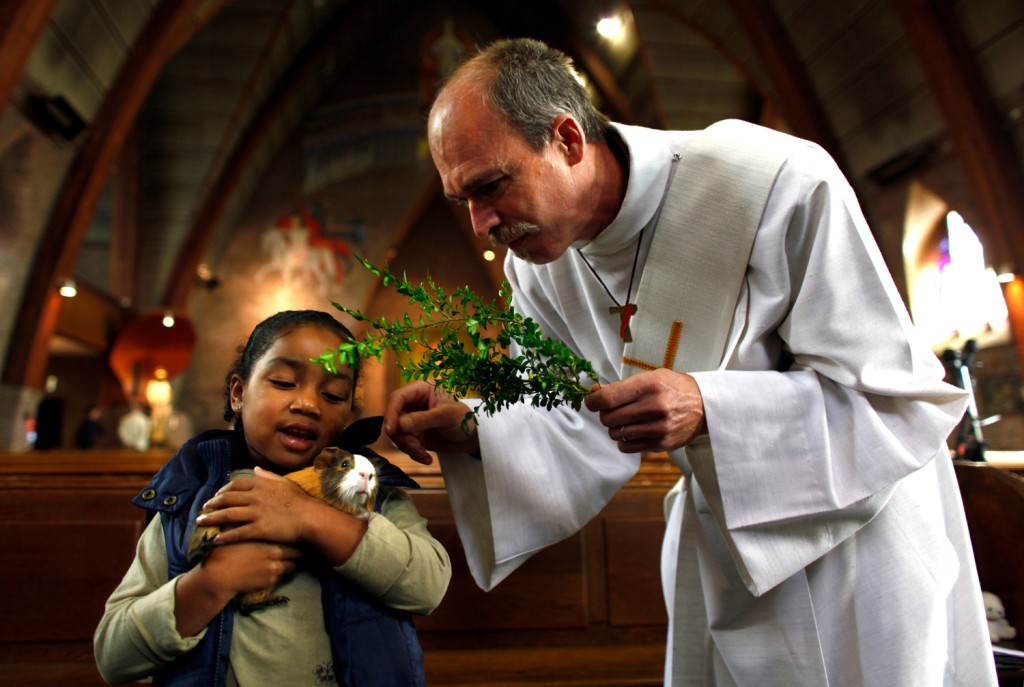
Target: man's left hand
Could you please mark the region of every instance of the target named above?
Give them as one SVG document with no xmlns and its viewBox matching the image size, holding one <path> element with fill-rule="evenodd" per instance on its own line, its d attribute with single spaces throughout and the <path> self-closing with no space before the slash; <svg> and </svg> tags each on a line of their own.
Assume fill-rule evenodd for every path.
<svg viewBox="0 0 1024 687">
<path fill-rule="evenodd" d="M 687 445 L 696 437 L 707 432 L 702 395 L 693 376 L 666 369 L 657 369 L 636 374 L 624 380 L 599 387 L 586 397 L 585 404 L 588 409 L 598 413 L 602 424 L 608 428 L 608 433 L 623 452 L 656 451 L 668 451 Z"/>
</svg>

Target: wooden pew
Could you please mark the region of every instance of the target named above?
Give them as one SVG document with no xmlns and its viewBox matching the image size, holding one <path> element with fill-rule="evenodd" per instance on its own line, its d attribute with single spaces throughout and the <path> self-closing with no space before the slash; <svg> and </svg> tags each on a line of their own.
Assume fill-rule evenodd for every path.
<svg viewBox="0 0 1024 687">
<path fill-rule="evenodd" d="M 978 571 L 981 589 L 997 594 L 1003 602 L 1009 622 L 1017 628 L 1017 639 L 1000 642 L 1000 646 L 1019 651 L 1024 649 L 1021 639 L 1024 634 L 1024 549 L 1020 546 L 1021 534 L 1024 530 L 1024 478 L 1020 473 L 1022 465 L 1016 462 L 989 463 L 956 460 L 954 467 L 960 489 Z M 1020 687 L 1024 682 L 1024 669 L 1005 667 L 998 671 L 999 687 Z"/>
<path fill-rule="evenodd" d="M 1024 635 L 1024 549 L 1021 545 L 1024 528 L 1024 477 L 984 462 L 954 461 L 954 466 L 962 497 L 982 589 L 996 594 L 1003 600 L 1008 620 L 1018 628 L 1018 636 Z"/>
<path fill-rule="evenodd" d="M 661 500 L 679 474 L 665 458 L 649 458 L 635 479 L 579 534 L 538 554 L 492 592 L 483 593 L 470 578 L 442 480 L 437 470 L 391 457 L 424 486 L 412 495 L 435 535 L 446 545 L 453 559 L 453 580 L 446 598 L 433 615 L 417 620 L 430 685 L 661 685 L 666 618 L 658 579 L 660 543 L 664 529 Z M 145 515 L 129 501 L 169 456 L 161 451 L 144 453 L 103 450 L 0 454 L 0 594 L 0 683 L 28 687 L 59 684 L 102 685 L 92 657 L 91 638 L 106 599 L 129 566 Z"/>
<path fill-rule="evenodd" d="M 0 549 L 5 553 L 0 561 L 0 590 L 5 600 L 0 606 L 0 683 L 13 685 L 102 684 L 92 658 L 91 638 L 107 597 L 120 580 L 134 556 L 134 547 L 143 523 L 142 513 L 129 502 L 132 493 L 145 484 L 167 455 L 120 452 L 35 452 L 0 455 Z"/>
</svg>

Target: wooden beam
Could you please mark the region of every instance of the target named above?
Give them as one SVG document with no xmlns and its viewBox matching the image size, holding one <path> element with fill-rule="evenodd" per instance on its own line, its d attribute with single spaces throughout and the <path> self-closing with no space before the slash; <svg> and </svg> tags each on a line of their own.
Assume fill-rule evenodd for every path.
<svg viewBox="0 0 1024 687">
<path fill-rule="evenodd" d="M 138 132 L 133 128 L 120 152 L 113 182 L 113 194 L 108 288 L 118 299 L 134 301 L 136 295 L 138 243 L 140 219 L 140 180 L 141 176 Z"/>
<path fill-rule="evenodd" d="M 302 52 L 297 55 L 270 92 L 259 111 L 255 114 L 217 176 L 208 186 L 198 211 L 179 252 L 162 301 L 169 306 L 183 308 L 195 283 L 196 270 L 248 169 L 276 122 L 300 91 L 302 84 L 320 67 L 344 36 L 344 31 L 354 25 L 361 27 L 357 37 L 367 45 L 371 45 L 380 38 L 379 34 L 393 26 L 393 15 L 400 7 L 384 18 L 372 19 L 373 6 L 365 1 L 348 4 L 329 18 Z"/>
<path fill-rule="evenodd" d="M 399 250 L 409 236 L 421 222 L 433 204 L 443 197 L 443 187 L 439 176 L 435 174 L 430 179 L 422 188 L 408 207 L 404 215 L 392 233 L 390 241 L 390 248 Z M 364 305 L 366 308 L 373 298 L 372 293 Z"/>
<path fill-rule="evenodd" d="M 762 98 L 769 102 L 774 102 L 774 96 L 767 91 L 767 85 L 758 80 L 757 76 L 746 62 L 735 54 L 730 44 L 723 42 L 720 38 L 679 10 L 676 6 L 662 0 L 643 0 L 643 4 L 649 9 L 660 13 L 687 28 L 699 36 L 720 55 L 736 68 L 749 82 Z"/>
<path fill-rule="evenodd" d="M 652 101 L 655 114 L 655 121 L 650 125 L 656 128 L 665 130 L 670 128 L 665 109 L 664 102 L 654 76 L 654 71 L 650 55 L 637 28 L 636 32 L 637 50 L 637 57 L 647 78 L 647 92 Z"/>
<path fill-rule="evenodd" d="M 1001 124 L 1001 116 L 977 64 L 969 44 L 949 2 L 926 0 L 893 0 L 908 38 L 946 121 L 949 134 L 969 185 L 988 226 L 972 224 L 984 240 L 988 260 L 997 268 L 1006 265 L 1018 272 L 1024 269 L 1024 172 L 1012 152 L 1013 144 Z"/>
<path fill-rule="evenodd" d="M 796 135 L 814 141 L 826 149 L 845 172 L 848 168 L 843 159 L 841 148 L 814 87 L 785 29 L 768 0 L 728 0 L 737 20 L 754 49 L 756 56 L 768 74 L 778 95 L 774 103 Z"/>
<path fill-rule="evenodd" d="M 60 280 L 72 276 L 87 230 L 107 176 L 146 97 L 161 71 L 182 41 L 182 36 L 199 27 L 194 15 L 205 0 L 162 0 L 149 17 L 106 96 L 65 178 L 40 243 L 13 329 L 2 380 L 9 385 L 38 388 L 42 386 L 48 355 L 49 341 L 54 331 L 57 314 L 56 288 Z M 48 303 L 47 307 L 39 308 L 40 302 Z"/>
<path fill-rule="evenodd" d="M 582 41 L 576 38 L 571 38 L 568 42 L 570 53 L 576 55 L 586 73 L 590 75 L 592 81 L 604 100 L 609 111 L 615 121 L 627 124 L 637 124 L 636 115 L 628 98 L 619 86 L 613 74 L 599 55 Z"/>
<path fill-rule="evenodd" d="M 0 2 L 0 112 L 6 105 L 11 93 L 21 77 L 24 66 L 50 16 L 57 0 L 15 0 Z"/>
<path fill-rule="evenodd" d="M 248 167 L 277 119 L 297 92 L 298 87 L 309 72 L 317 67 L 334 44 L 337 36 L 360 10 L 360 3 L 351 3 L 333 16 L 306 50 L 296 58 L 241 137 L 217 177 L 210 185 L 179 253 L 163 299 L 164 303 L 172 307 L 184 307 L 195 284 L 195 271 L 214 235 Z M 588 70 L 605 101 L 611 104 L 612 113 L 618 121 L 633 122 L 633 116 L 626 97 L 617 87 L 609 71 L 592 52 L 584 51 L 582 58 L 577 50 L 566 47 L 566 51 L 572 53 L 589 65 Z M 495 18 L 493 6 L 485 15 L 492 21 L 513 21 L 504 16 Z M 521 27 L 521 13 L 513 13 L 517 27 Z M 563 15 L 560 23 L 569 24 Z M 374 32 L 366 31 L 364 36 Z"/>
<path fill-rule="evenodd" d="M 467 243 L 471 245 L 478 261 L 482 268 L 486 272 L 495 292 L 499 292 L 505 279 L 503 266 L 508 249 L 504 246 L 490 248 L 495 254 L 495 259 L 487 262 L 483 257 L 483 251 L 490 246 L 489 241 L 477 237 L 474 232 L 468 210 L 464 207 L 451 202 L 443 197 L 443 189 L 439 182 L 438 187 L 438 198 L 445 203 Z"/>
</svg>

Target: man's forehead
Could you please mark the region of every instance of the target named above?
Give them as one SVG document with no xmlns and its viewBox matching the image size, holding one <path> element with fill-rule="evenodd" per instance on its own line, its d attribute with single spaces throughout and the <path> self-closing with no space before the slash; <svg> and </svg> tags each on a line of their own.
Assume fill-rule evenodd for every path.
<svg viewBox="0 0 1024 687">
<path fill-rule="evenodd" d="M 495 159 L 483 159 L 477 158 L 469 162 L 454 167 L 442 172 L 442 181 L 445 195 L 450 199 L 460 199 L 472 193 L 475 189 L 496 179 L 505 173 L 504 167 Z"/>
<path fill-rule="evenodd" d="M 466 130 L 459 130 L 437 142 L 431 141 L 431 150 L 437 170 L 440 174 L 445 194 L 450 197 L 457 198 L 465 196 L 478 186 L 492 181 L 507 171 L 509 157 L 505 147 L 506 142 L 500 133 L 492 133 L 486 136 L 480 135 L 475 136 Z"/>
<path fill-rule="evenodd" d="M 428 131 L 430 149 L 436 166 L 441 176 L 445 194 L 452 199 L 462 199 L 476 188 L 509 173 L 522 156 L 535 153 L 521 135 L 488 107 L 470 97 L 450 97 L 437 103 L 431 113 Z"/>
</svg>

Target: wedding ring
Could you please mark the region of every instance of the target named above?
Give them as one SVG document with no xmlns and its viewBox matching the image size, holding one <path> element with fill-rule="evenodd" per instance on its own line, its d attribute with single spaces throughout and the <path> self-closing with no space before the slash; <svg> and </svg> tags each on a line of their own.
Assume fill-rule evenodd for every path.
<svg viewBox="0 0 1024 687">
<path fill-rule="evenodd" d="M 620 440 L 623 444 L 628 442 L 628 440 L 625 435 L 625 425 L 621 425 L 620 428 Z"/>
</svg>

